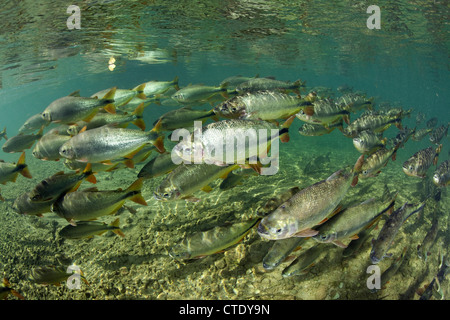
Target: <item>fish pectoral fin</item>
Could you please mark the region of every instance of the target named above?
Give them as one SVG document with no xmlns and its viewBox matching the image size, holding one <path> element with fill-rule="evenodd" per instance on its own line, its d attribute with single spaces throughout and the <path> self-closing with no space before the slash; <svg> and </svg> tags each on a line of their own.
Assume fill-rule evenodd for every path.
<svg viewBox="0 0 450 320">
<path fill-rule="evenodd" d="M 201 190 L 208 193 L 212 191 L 212 187 L 208 185 L 207 185 L 205 186 L 201 189 Z"/>
<path fill-rule="evenodd" d="M 72 192 L 77 191 L 80 186 L 82 182 L 83 181 L 79 181 L 73 188 L 68 191 L 68 192 Z"/>
<path fill-rule="evenodd" d="M 332 241 L 332 243 L 342 248 L 346 248 L 349 246 L 347 245 L 346 245 L 340 241 L 338 240 L 334 240 L 336 241 Z"/>
<path fill-rule="evenodd" d="M 91 183 L 96 184 L 97 182 L 97 180 L 95 176 L 94 175 L 90 175 L 86 178 L 86 182 L 87 181 Z"/>
<path fill-rule="evenodd" d="M 249 164 L 248 166 L 256 172 L 259 174 L 257 175 L 261 175 L 261 170 L 262 166 L 261 163 L 256 163 L 258 164 Z"/>
<path fill-rule="evenodd" d="M 156 139 L 156 140 L 153 144 L 157 149 L 159 153 L 164 153 L 166 151 L 164 145 L 164 141 L 162 136 L 161 136 Z"/>
<path fill-rule="evenodd" d="M 93 119 L 98 112 L 98 109 L 96 110 L 86 117 L 87 118 L 82 119 L 82 121 L 89 122 Z"/>
<path fill-rule="evenodd" d="M 90 187 L 92 188 L 83 189 L 84 192 L 97 192 L 99 191 L 97 187 Z"/>
<path fill-rule="evenodd" d="M 128 159 L 123 162 L 125 166 L 131 169 L 134 169 L 135 165 L 134 167 L 134 163 L 132 159 Z"/>
<path fill-rule="evenodd" d="M 349 239 L 354 240 L 360 239 L 358 238 L 360 237 L 356 234 L 350 237 L 349 238 Z"/>
<path fill-rule="evenodd" d="M 119 229 L 114 229 L 116 230 L 112 230 L 112 232 L 119 236 L 123 238 L 125 237 L 125 234 Z"/>
<path fill-rule="evenodd" d="M 132 122 L 132 123 L 143 131 L 145 131 L 146 127 L 145 122 L 143 119 L 137 119 Z"/>
<path fill-rule="evenodd" d="M 143 145 L 136 149 L 130 153 L 124 156 L 125 158 L 130 159 L 131 159 L 140 151 L 146 146 L 144 143 Z"/>
<path fill-rule="evenodd" d="M 202 199 L 191 196 L 187 196 L 189 197 L 182 198 L 186 201 L 191 202 L 197 202 L 202 201 L 200 200 Z"/>
<path fill-rule="evenodd" d="M 147 203 L 141 194 L 138 194 L 134 195 L 134 196 L 130 198 L 130 200 L 136 203 L 146 206 L 148 205 Z"/>
<path fill-rule="evenodd" d="M 298 232 L 293 235 L 295 237 L 312 237 L 318 234 L 319 232 L 319 231 L 308 228 L 309 229 L 305 229 Z"/>
<path fill-rule="evenodd" d="M 114 104 L 110 104 L 112 103 L 108 104 L 102 108 L 106 111 L 106 112 L 112 114 L 116 114 L 116 110 Z"/>
</svg>

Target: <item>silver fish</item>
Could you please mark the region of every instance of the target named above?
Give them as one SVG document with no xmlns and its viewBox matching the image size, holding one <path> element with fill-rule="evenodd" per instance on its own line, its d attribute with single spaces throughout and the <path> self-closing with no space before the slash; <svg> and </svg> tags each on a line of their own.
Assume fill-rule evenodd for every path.
<svg viewBox="0 0 450 320">
<path fill-rule="evenodd" d="M 261 237 L 271 240 L 275 240 L 287 238 L 295 236 L 302 237 L 308 237 L 316 235 L 319 231 L 311 229 L 322 223 L 323 223 L 339 204 L 346 194 L 351 185 L 357 184 L 357 176 L 364 157 L 362 155 L 355 164 L 353 169 L 349 170 L 348 168 L 337 171 L 327 179 L 321 181 L 301 190 L 267 216 L 263 218 L 257 230 Z"/>
<path fill-rule="evenodd" d="M 81 132 L 62 145 L 59 152 L 64 158 L 73 159 L 82 162 L 102 162 L 108 164 L 113 160 L 124 157 L 129 158 L 131 162 L 133 157 L 137 153 L 148 144 L 152 144 L 156 146 L 160 152 L 164 152 L 163 137 L 154 131 L 145 132 L 138 130 L 123 128 L 118 128 L 111 126 L 103 126 L 101 127 Z"/>
<path fill-rule="evenodd" d="M 10 138 L 3 144 L 2 149 L 4 152 L 11 153 L 23 152 L 24 150 L 29 149 L 33 146 L 36 141 L 40 139 L 43 135 L 43 128 L 44 130 L 43 126 L 40 131 L 38 133 L 34 134 L 20 134 Z"/>
<path fill-rule="evenodd" d="M 112 113 L 116 112 L 113 103 L 114 102 L 115 88 L 113 88 L 101 99 L 84 97 L 80 97 L 78 93 L 72 93 L 71 95 L 60 98 L 52 102 L 41 114 L 42 118 L 49 122 L 60 122 L 68 124 L 72 124 L 82 120 L 89 121 L 99 110 L 102 107 Z"/>
</svg>

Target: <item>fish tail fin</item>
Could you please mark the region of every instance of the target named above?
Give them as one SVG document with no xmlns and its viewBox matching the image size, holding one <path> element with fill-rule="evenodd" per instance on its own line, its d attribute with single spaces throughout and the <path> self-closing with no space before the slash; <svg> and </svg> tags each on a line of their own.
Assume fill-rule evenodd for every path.
<svg viewBox="0 0 450 320">
<path fill-rule="evenodd" d="M 143 102 L 133 111 L 132 115 L 136 116 L 137 119 L 132 122 L 132 123 L 138 127 L 143 131 L 145 131 L 146 125 L 145 127 L 145 123 L 143 119 L 143 114 L 145 106 Z"/>
<path fill-rule="evenodd" d="M 147 203 L 141 194 L 138 194 L 134 195 L 134 196 L 130 198 L 130 200 L 136 203 L 146 206 L 148 205 Z"/>
<path fill-rule="evenodd" d="M 111 114 L 116 114 L 116 109 L 114 105 L 115 104 L 110 103 L 103 107 L 103 108 L 105 111 Z"/>
<path fill-rule="evenodd" d="M 304 87 L 302 88 L 306 87 L 306 81 L 301 81 L 303 80 L 299 79 L 295 81 L 294 84 L 296 86 L 299 88 Z"/>
<path fill-rule="evenodd" d="M 118 218 L 112 222 L 109 226 L 114 228 L 115 229 L 111 231 L 113 232 L 117 235 L 121 237 L 125 237 L 125 235 L 120 229 L 120 218 Z"/>
<path fill-rule="evenodd" d="M 135 91 L 139 93 L 139 94 L 143 93 L 146 85 L 146 83 L 142 83 L 142 84 L 134 88 L 133 91 Z M 147 98 L 146 97 L 144 94 L 143 99 Z"/>
<path fill-rule="evenodd" d="M 6 129 L 6 127 L 4 127 L 3 131 L 0 133 L 2 133 L 2 137 L 6 140 L 8 140 Z M 1 141 L 1 137 L 0 139 Z"/>
<path fill-rule="evenodd" d="M 364 162 L 364 154 L 360 156 L 355 163 L 355 164 L 352 171 L 355 173 L 359 173 L 361 170 L 362 166 Z"/>
<path fill-rule="evenodd" d="M 130 185 L 127 189 L 128 192 L 135 191 L 141 191 L 143 184 L 143 179 L 141 178 L 139 178 Z"/>
<path fill-rule="evenodd" d="M 364 155 L 361 155 L 356 162 L 352 170 L 354 177 L 353 175 L 353 179 L 351 185 L 353 188 L 357 184 L 359 179 L 359 175 L 358 175 L 361 170 L 362 166 L 364 162 Z"/>
<path fill-rule="evenodd" d="M 118 87 L 114 87 L 109 91 L 108 91 L 102 99 L 103 100 L 105 100 L 109 102 L 113 102 L 114 100 L 115 95 L 117 88 Z"/>
<path fill-rule="evenodd" d="M 137 193 L 133 195 L 130 199 L 132 201 L 138 203 L 138 204 L 147 205 L 147 204 L 145 200 L 142 196 L 141 194 L 141 190 L 143 185 L 143 178 L 139 178 L 131 185 L 127 188 L 127 192 L 133 192 Z"/>
<path fill-rule="evenodd" d="M 295 118 L 295 115 L 291 116 L 283 123 L 279 132 L 280 140 L 284 143 L 289 141 L 290 140 L 289 133 L 289 128 L 293 122 Z"/>
<path fill-rule="evenodd" d="M 158 135 L 158 129 L 155 130 L 155 128 L 157 128 L 160 122 L 159 120 L 157 124 L 149 133 L 149 137 L 152 142 L 151 142 L 157 149 L 159 153 L 163 153 L 166 151 L 164 145 L 164 136 L 162 135 Z"/>
<path fill-rule="evenodd" d="M 179 77 L 177 76 L 176 75 L 172 82 L 174 87 L 177 91 L 181 89 L 180 88 L 178 84 L 179 82 Z"/>
<path fill-rule="evenodd" d="M 16 169 L 18 170 L 21 175 L 29 179 L 33 178 L 32 177 L 32 176 L 25 161 L 25 152 L 23 152 L 20 157 L 16 165 Z"/>
<path fill-rule="evenodd" d="M 97 182 L 96 178 L 93 171 L 92 170 L 92 164 L 90 163 L 88 163 L 83 171 L 83 172 L 86 176 L 86 178 L 85 179 L 91 183 L 96 184 Z"/>
<path fill-rule="evenodd" d="M 156 123 L 151 131 L 158 132 L 162 131 L 161 130 L 162 122 L 162 118 L 160 118 Z"/>
<path fill-rule="evenodd" d="M 229 97 L 227 88 L 229 83 L 227 82 L 224 83 L 220 85 L 221 95 L 226 99 L 230 98 Z"/>
<path fill-rule="evenodd" d="M 435 156 L 433 160 L 433 165 L 437 165 L 439 156 L 440 153 L 443 145 L 441 144 L 437 147 Z"/>
</svg>

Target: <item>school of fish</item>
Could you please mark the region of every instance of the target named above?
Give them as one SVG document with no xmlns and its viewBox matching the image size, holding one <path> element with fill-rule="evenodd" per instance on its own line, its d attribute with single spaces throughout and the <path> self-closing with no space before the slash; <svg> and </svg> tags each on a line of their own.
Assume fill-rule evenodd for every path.
<svg viewBox="0 0 450 320">
<path fill-rule="evenodd" d="M 282 273 L 284 277 L 303 274 L 326 256 L 331 243 L 344 249 L 344 256 L 355 254 L 363 241 L 372 238 L 370 262 L 376 264 L 390 255 L 388 251 L 406 219 L 426 206 L 426 200 L 418 203 L 395 203 L 400 188 L 369 197 L 351 206 L 341 207 L 350 188 L 357 188 L 359 179 L 375 179 L 389 162 L 396 160 L 396 155 L 409 139 L 419 141 L 428 136 L 432 145 L 413 154 L 402 166 L 404 173 L 413 179 L 429 179 L 439 188 L 446 188 L 450 182 L 449 160 L 439 163 L 439 156 L 448 132 L 449 122 L 437 126 L 439 119 L 429 119 L 426 128 L 418 128 L 425 118 L 419 112 L 415 129 L 403 127 L 402 120 L 413 111 L 400 108 L 378 109 L 373 98 L 352 90 L 342 90 L 338 98 L 324 96 L 300 80 L 292 82 L 257 76 L 253 77 L 236 76 L 227 78 L 217 85 L 194 84 L 180 88 L 178 77 L 167 81 L 149 81 L 131 88 L 108 88 L 88 96 L 81 96 L 79 91 L 58 98 L 40 112 L 26 120 L 16 136 L 7 137 L 6 128 L 0 133 L 0 140 L 4 139 L 3 152 L 19 154 L 17 163 L 0 162 L 0 184 L 13 184 L 20 175 L 31 180 L 33 169 L 27 166 L 25 156 L 28 148 L 33 156 L 43 161 L 62 161 L 69 172 L 61 171 L 52 174 L 15 199 L 4 199 L 0 194 L 0 201 L 10 201 L 15 211 L 21 214 L 41 216 L 52 212 L 68 223 L 59 232 L 60 236 L 71 241 L 101 235 L 109 230 L 124 238 L 118 218 L 108 225 L 96 219 L 117 214 L 128 200 L 143 206 L 149 205 L 140 193 L 147 180 L 161 177 L 161 182 L 152 194 L 157 201 L 201 201 L 202 192 L 211 192 L 214 180 L 223 179 L 219 189 L 223 192 L 246 183 L 246 178 L 261 175 L 267 168 L 269 153 L 275 143 L 289 144 L 290 128 L 294 120 L 302 123 L 298 133 L 306 138 L 328 134 L 337 128 L 361 154 L 334 172 L 324 173 L 327 177 L 301 189 L 294 188 L 269 200 L 254 218 L 234 221 L 206 230 L 190 233 L 170 250 L 170 256 L 177 260 L 189 261 L 227 250 L 241 241 L 254 228 L 263 241 L 272 240 L 274 245 L 262 262 L 264 269 L 274 269 L 307 242 L 315 245 L 301 253 Z M 79 189 L 84 180 L 96 185 L 96 177 L 106 171 L 135 169 L 136 165 L 142 165 L 135 179 L 125 189 L 101 190 L 95 187 Z M 67 278 L 65 265 L 33 268 L 29 278 L 37 283 L 57 284 Z M 177 107 L 156 119 L 146 119 L 143 111 L 151 105 Z M 438 222 L 434 219 L 432 233 L 417 250 L 418 255 L 425 260 L 435 239 Z M 5 278 L 0 298 L 11 294 L 24 298 L 12 289 Z M 389 140 L 384 132 L 392 126 L 398 127 L 397 135 Z M 403 253 L 389 271 L 397 270 L 404 257 Z M 166 142 L 178 141 L 170 151 Z M 384 220 L 383 227 L 375 234 L 376 226 Z M 206 111 L 195 108 L 208 104 Z M 223 141 L 236 142 L 231 147 Z"/>
</svg>

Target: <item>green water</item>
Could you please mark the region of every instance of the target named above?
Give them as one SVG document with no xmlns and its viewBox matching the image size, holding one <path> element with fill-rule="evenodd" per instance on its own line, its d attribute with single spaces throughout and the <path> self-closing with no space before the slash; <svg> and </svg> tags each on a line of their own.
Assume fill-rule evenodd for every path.
<svg viewBox="0 0 450 320">
<path fill-rule="evenodd" d="M 69 30 L 66 24 L 68 1 L 53 2 L 41 0 L 4 3 L 0 15 L 0 129 L 6 126 L 9 138 L 14 136 L 27 118 L 42 111 L 54 100 L 78 90 L 83 97 L 110 87 L 131 88 L 150 80 L 171 80 L 178 75 L 180 87 L 198 83 L 217 85 L 230 75 L 272 76 L 285 81 L 306 80 L 307 90 L 320 86 L 329 88 L 337 98 L 341 94 L 336 88 L 346 85 L 375 99 L 375 108 L 383 103 L 413 110 L 411 117 L 403 119 L 403 126 L 423 128 L 429 118 L 438 117 L 438 126 L 449 122 L 450 81 L 449 66 L 449 5 L 447 1 L 379 1 L 375 3 L 359 1 L 87 1 L 80 5 L 81 29 Z M 381 271 L 385 270 L 408 244 L 407 258 L 386 289 L 372 294 L 366 287 L 370 245 L 368 240 L 357 256 L 343 259 L 341 248 L 329 244 L 329 254 L 306 275 L 292 279 L 282 277 L 281 273 L 291 260 L 269 272 L 263 269 L 261 261 L 271 246 L 253 230 L 242 242 L 224 252 L 184 264 L 173 260 L 168 254 L 170 248 L 191 233 L 254 215 L 258 207 L 270 198 L 294 186 L 306 187 L 326 178 L 344 166 L 353 165 L 360 154 L 340 131 L 318 137 L 303 137 L 296 132 L 303 122 L 296 119 L 290 129 L 290 142 L 280 144 L 280 170 L 275 176 L 252 176 L 233 189 L 221 192 L 219 179 L 213 183 L 213 191 L 195 193 L 202 201 L 196 203 L 180 201 L 166 203 L 155 200 L 152 194 L 164 177 L 145 181 L 143 194 L 148 203 L 147 207 L 131 204 L 138 212 L 120 212 L 121 228 L 126 235 L 124 239 L 108 234 L 86 241 L 65 241 L 54 234 L 68 223 L 51 212 L 40 218 L 17 215 L 10 206 L 17 196 L 31 189 L 41 180 L 65 168 L 62 163 L 37 160 L 28 149 L 25 157 L 34 179 L 19 178 L 1 187 L 1 194 L 7 200 L 0 203 L 0 271 L 26 299 L 359 299 L 419 299 L 415 291 L 431 281 L 438 271 L 440 254 L 448 254 L 448 223 L 450 206 L 447 189 L 442 188 L 441 201 L 430 200 L 423 213 L 412 217 L 402 228 L 391 251 L 394 257 L 380 262 Z M 419 150 L 432 145 L 426 137 L 421 141 L 410 141 L 398 152 L 396 161 L 390 161 L 378 177 L 362 181 L 346 195 L 343 205 L 381 196 L 384 186 L 399 193 L 395 208 L 406 202 L 417 203 L 438 190 L 431 183 L 432 168 L 424 180 L 406 176 L 402 171 L 401 164 Z M 64 255 L 81 267 L 91 285 L 70 291 L 65 285 L 44 287 L 27 279 L 31 268 L 56 263 L 55 254 Z M 99 189 L 125 188 L 134 181 L 143 163 L 135 168 L 97 174 Z M 439 232 L 427 263 L 417 257 L 416 249 L 430 228 L 434 215 L 439 216 Z M 148 127 L 164 113 L 177 108 L 153 104 L 145 109 L 144 119 Z M 381 30 L 368 30 L 366 22 L 370 15 L 365 11 L 372 3 L 381 8 Z M 449 139 L 443 137 L 439 164 L 449 158 Z M 0 158 L 9 162 L 16 162 L 20 154 L 2 153 Z M 394 137 L 399 130 L 393 126 L 384 132 L 387 138 Z M 427 119 L 417 126 L 416 116 L 420 110 Z M 114 71 L 108 70 L 108 62 L 112 56 L 116 59 Z M 314 161 L 320 155 L 329 155 L 325 162 Z M 109 223 L 116 217 L 105 217 L 100 220 Z M 448 293 L 448 281 L 442 284 L 444 293 Z M 211 109 L 211 105 L 205 104 L 194 108 Z M 92 187 L 89 183 L 83 182 L 82 188 Z M 352 121 L 358 117 L 358 113 L 350 115 Z"/>
</svg>

